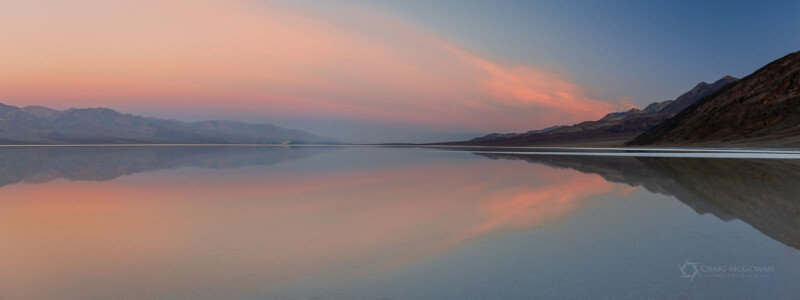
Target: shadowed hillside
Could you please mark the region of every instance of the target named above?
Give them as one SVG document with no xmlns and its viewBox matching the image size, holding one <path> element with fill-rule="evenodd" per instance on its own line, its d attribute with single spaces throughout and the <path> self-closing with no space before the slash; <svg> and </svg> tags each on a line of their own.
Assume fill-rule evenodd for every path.
<svg viewBox="0 0 800 300">
<path fill-rule="evenodd" d="M 711 84 L 701 82 L 692 89 L 673 100 L 652 103 L 643 109 L 631 109 L 627 111 L 611 113 L 596 121 L 588 121 L 568 126 L 556 126 L 540 130 L 535 130 L 524 133 L 492 134 L 467 141 L 444 144 L 472 145 L 512 146 L 533 145 L 580 144 L 589 143 L 608 143 L 619 145 L 668 119 L 692 104 L 725 86 L 739 79 L 730 76 L 726 76 Z"/>
<path fill-rule="evenodd" d="M 795 52 L 773 62 L 741 80 L 726 87 L 684 110 L 679 114 L 635 138 L 627 145 L 721 145 L 800 146 L 800 52 Z"/>
</svg>

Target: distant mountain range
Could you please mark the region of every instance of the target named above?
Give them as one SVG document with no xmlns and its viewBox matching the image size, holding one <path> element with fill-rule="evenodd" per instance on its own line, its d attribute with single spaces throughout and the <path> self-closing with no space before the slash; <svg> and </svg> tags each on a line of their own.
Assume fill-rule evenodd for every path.
<svg viewBox="0 0 800 300">
<path fill-rule="evenodd" d="M 689 91 L 673 100 L 652 103 L 643 109 L 632 109 L 627 111 L 611 113 L 596 121 L 588 121 L 568 126 L 556 126 L 540 130 L 529 131 L 525 133 L 511 133 L 503 134 L 495 133 L 463 142 L 450 143 L 452 144 L 502 146 L 574 144 L 595 143 L 613 143 L 620 144 L 652 128 L 675 115 L 701 99 L 730 84 L 739 80 L 730 76 L 726 76 L 711 84 L 701 82 Z"/>
<path fill-rule="evenodd" d="M 334 144 L 342 142 L 331 138 L 319 136 L 303 131 L 288 129 L 268 124 L 251 124 L 235 121 L 205 121 L 192 123 L 122 114 L 114 110 L 104 108 L 70 109 L 61 111 L 41 106 L 30 106 L 22 108 L 0 104 L 0 144 Z"/>
<path fill-rule="evenodd" d="M 800 52 L 794 52 L 767 65 L 741 80 L 722 89 L 682 111 L 674 117 L 662 123 L 627 143 L 629 145 L 738 145 L 785 146 L 800 146 Z"/>
<path fill-rule="evenodd" d="M 523 133 L 494 133 L 490 134 L 470 140 L 472 142 L 484 142 L 501 141 L 521 137 L 526 135 L 530 135 L 548 132 L 561 128 L 570 127 L 566 125 L 559 125 L 537 130 L 533 130 Z"/>
</svg>

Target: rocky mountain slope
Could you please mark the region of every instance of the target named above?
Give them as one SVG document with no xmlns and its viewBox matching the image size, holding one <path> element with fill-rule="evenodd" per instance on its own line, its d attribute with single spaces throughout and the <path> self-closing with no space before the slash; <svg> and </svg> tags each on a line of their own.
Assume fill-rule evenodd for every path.
<svg viewBox="0 0 800 300">
<path fill-rule="evenodd" d="M 800 52 L 794 52 L 767 65 L 741 80 L 722 89 L 689 107 L 670 119 L 649 130 L 626 144 L 630 145 L 737 145 L 756 144 L 762 146 L 800 146 Z"/>
</svg>

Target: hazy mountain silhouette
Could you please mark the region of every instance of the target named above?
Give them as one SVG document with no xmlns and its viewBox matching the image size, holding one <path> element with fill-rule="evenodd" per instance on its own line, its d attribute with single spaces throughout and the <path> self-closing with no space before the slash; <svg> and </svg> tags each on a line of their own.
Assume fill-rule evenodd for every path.
<svg viewBox="0 0 800 300">
<path fill-rule="evenodd" d="M 701 144 L 711 145 L 730 144 L 785 145 L 794 146 L 800 145 L 800 52 L 794 52 L 767 65 L 741 80 L 722 89 L 684 110 L 677 115 L 628 142 L 629 145 L 673 144 L 674 145 Z"/>
<path fill-rule="evenodd" d="M 638 135 L 668 119 L 701 99 L 738 79 L 730 76 L 726 76 L 711 84 L 702 82 L 676 99 L 653 103 L 641 110 L 635 108 L 627 111 L 611 113 L 596 121 L 588 121 L 569 126 L 556 126 L 541 130 L 535 130 L 524 133 L 492 134 L 463 142 L 450 143 L 450 144 L 473 145 L 533 145 L 566 144 L 609 141 L 617 141 L 620 145 L 625 141 Z"/>
<path fill-rule="evenodd" d="M 651 192 L 672 196 L 694 209 L 699 214 L 709 213 L 725 221 L 736 219 L 742 220 L 768 236 L 786 245 L 800 249 L 800 200 L 797 196 L 800 192 L 800 162 L 793 160 L 753 159 L 686 158 L 626 157 L 571 156 L 477 153 L 475 154 L 495 159 L 513 159 L 600 175 L 608 181 L 643 187 Z"/>
<path fill-rule="evenodd" d="M 135 144 L 195 144 L 199 143 L 230 144 L 326 144 L 342 143 L 334 139 L 319 136 L 306 132 L 288 129 L 268 124 L 250 124 L 234 121 L 207 121 L 191 123 L 130 115 L 104 108 L 72 109 L 61 111 L 39 106 L 31 106 L 22 108 L 0 104 L 0 144 L 120 144 L 124 143 Z"/>
</svg>

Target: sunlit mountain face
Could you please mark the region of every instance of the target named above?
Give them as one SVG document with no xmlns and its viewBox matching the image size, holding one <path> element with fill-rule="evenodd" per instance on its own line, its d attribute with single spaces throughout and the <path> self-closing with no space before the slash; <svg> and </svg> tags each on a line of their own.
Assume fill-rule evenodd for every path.
<svg viewBox="0 0 800 300">
<path fill-rule="evenodd" d="M 605 158 L 492 154 L 413 148 L 270 147 L 183 147 L 125 147 L 1 149 L 4 184 L 0 189 L 0 291 L 10 298 L 153 298 L 268 298 L 292 295 L 333 295 L 346 298 L 369 286 L 378 286 L 367 295 L 419 296 L 423 293 L 443 293 L 433 286 L 461 286 L 461 291 L 497 294 L 496 288 L 473 290 L 458 282 L 481 279 L 496 287 L 512 284 L 506 292 L 539 295 L 544 292 L 575 297 L 598 291 L 596 286 L 577 290 L 548 281 L 572 275 L 570 259 L 577 262 L 596 257 L 578 279 L 606 272 L 621 274 L 644 265 L 653 269 L 630 283 L 632 289 L 645 288 L 653 278 L 669 277 L 667 287 L 707 290 L 714 282 L 685 287 L 671 259 L 682 260 L 688 255 L 708 260 L 734 258 L 762 264 L 782 264 L 797 258 L 796 214 L 796 201 L 787 197 L 798 178 L 783 176 L 797 168 L 794 162 L 699 159 L 690 162 L 666 158 Z M 486 267 L 485 274 L 455 275 L 488 262 L 490 258 L 500 265 L 513 261 L 548 273 Z M 782 279 L 800 277 L 792 268 L 782 270 L 772 284 L 778 294 L 792 289 Z M 408 280 L 406 276 L 426 276 L 447 274 L 434 285 Z M 697 232 L 717 231 L 704 242 L 682 240 Z M 741 250 L 713 254 L 732 242 L 741 243 Z M 488 280 L 497 272 L 514 272 L 511 278 Z M 742 208 L 744 198 L 763 204 Z M 759 194 L 736 193 L 736 185 Z M 500 246 L 525 242 L 525 247 Z"/>
</svg>

